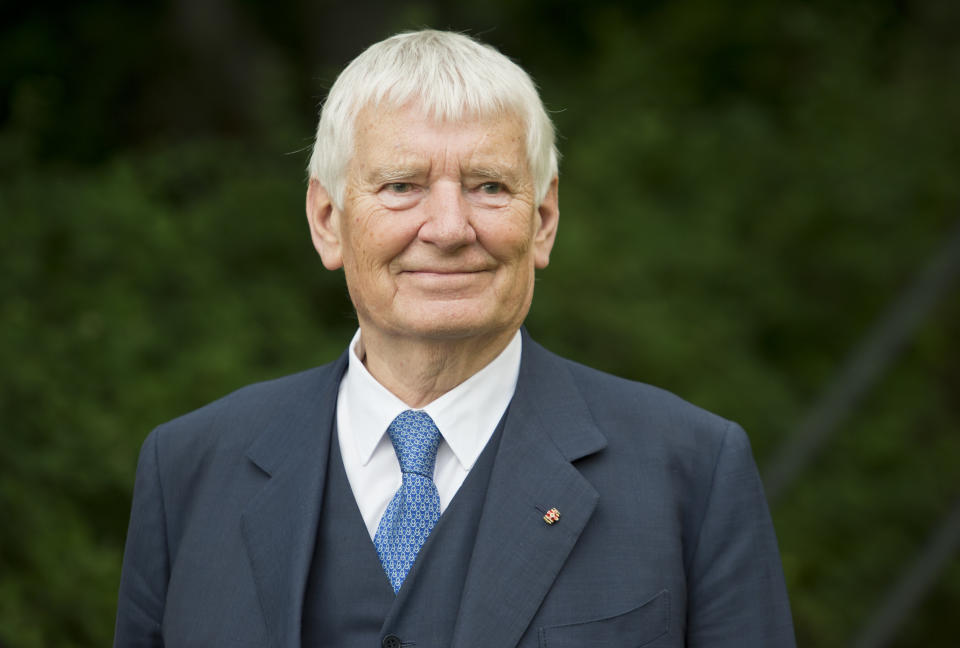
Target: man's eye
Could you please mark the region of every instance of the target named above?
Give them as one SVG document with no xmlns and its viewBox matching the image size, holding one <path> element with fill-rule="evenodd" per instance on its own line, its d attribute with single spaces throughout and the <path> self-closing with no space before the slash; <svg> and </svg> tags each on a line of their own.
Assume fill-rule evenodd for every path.
<svg viewBox="0 0 960 648">
<path fill-rule="evenodd" d="M 412 191 L 413 187 L 412 183 L 400 182 L 393 183 L 389 183 L 384 188 L 391 192 L 400 194 L 405 193 Z"/>
<path fill-rule="evenodd" d="M 495 195 L 499 193 L 504 190 L 504 186 L 498 182 L 487 182 L 480 185 L 480 189 L 484 194 L 491 195 Z"/>
</svg>

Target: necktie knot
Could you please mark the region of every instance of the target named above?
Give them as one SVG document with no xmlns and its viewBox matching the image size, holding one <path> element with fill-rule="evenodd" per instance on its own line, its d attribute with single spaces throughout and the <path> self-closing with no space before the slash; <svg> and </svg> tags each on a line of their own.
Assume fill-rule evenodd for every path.
<svg viewBox="0 0 960 648">
<path fill-rule="evenodd" d="M 402 473 L 414 473 L 432 479 L 441 435 L 432 418 L 423 410 L 406 410 L 397 416 L 391 423 L 387 430 L 399 461 Z"/>
</svg>

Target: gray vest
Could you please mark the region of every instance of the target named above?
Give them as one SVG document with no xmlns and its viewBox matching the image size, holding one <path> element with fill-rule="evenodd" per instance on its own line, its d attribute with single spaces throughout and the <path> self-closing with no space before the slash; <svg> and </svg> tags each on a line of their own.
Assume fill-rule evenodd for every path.
<svg viewBox="0 0 960 648">
<path fill-rule="evenodd" d="M 332 435 L 323 500 L 316 544 L 305 595 L 302 624 L 302 647 L 307 648 L 371 648 L 402 643 L 403 648 L 449 648 L 489 479 L 503 427 L 503 419 L 426 542 L 399 592 L 395 595 L 384 572 L 353 495 L 342 463 L 336 431 Z"/>
</svg>

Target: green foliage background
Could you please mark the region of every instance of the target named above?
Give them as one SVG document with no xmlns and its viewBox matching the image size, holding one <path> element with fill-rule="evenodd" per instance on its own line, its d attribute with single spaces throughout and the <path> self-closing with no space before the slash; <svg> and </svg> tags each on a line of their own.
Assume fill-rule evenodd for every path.
<svg viewBox="0 0 960 648">
<path fill-rule="evenodd" d="M 856 343 L 938 249 L 960 217 L 960 9 L 950 0 L 825 2 L 745 0 L 735 4 L 703 0 L 591 3 L 501 0 L 455 9 L 438 2 L 126 2 L 97 0 L 0 7 L 0 367 L 0 645 L 18 648 L 109 644 L 136 454 L 149 428 L 245 384 L 332 360 L 343 348 L 356 326 L 340 275 L 324 271 L 311 247 L 303 216 L 304 168 L 318 103 L 341 67 L 368 44 L 400 29 L 424 26 L 468 30 L 497 46 L 534 74 L 561 133 L 561 229 L 552 264 L 539 278 L 529 329 L 547 347 L 596 367 L 662 386 L 746 425 L 761 465 L 798 424 Z M 954 287 L 814 462 L 774 508 L 799 639 L 806 646 L 846 646 L 960 494 L 960 301 Z M 949 646 L 960 598 L 960 564 L 955 557 L 893 643 L 897 646 Z"/>
</svg>

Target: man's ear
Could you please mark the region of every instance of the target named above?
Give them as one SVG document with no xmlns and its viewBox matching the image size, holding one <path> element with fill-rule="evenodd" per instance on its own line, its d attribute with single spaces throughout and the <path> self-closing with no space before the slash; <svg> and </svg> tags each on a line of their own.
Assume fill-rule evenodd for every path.
<svg viewBox="0 0 960 648">
<path fill-rule="evenodd" d="M 316 178 L 310 178 L 306 199 L 306 213 L 313 243 L 325 267 L 330 270 L 337 270 L 343 266 L 342 251 L 342 241 L 340 233 L 340 213 L 333 204 L 328 193 Z"/>
<path fill-rule="evenodd" d="M 539 224 L 534 239 L 534 255 L 535 267 L 540 270 L 548 265 L 550 255 L 556 236 L 559 218 L 558 177 L 554 177 L 543 200 L 538 208 Z"/>
</svg>

